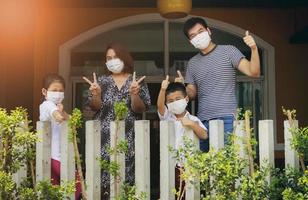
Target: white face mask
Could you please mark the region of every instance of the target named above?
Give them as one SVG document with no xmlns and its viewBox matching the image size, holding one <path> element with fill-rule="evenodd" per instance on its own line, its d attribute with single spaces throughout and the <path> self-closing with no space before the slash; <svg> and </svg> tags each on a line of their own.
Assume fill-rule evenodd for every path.
<svg viewBox="0 0 308 200">
<path fill-rule="evenodd" d="M 169 103 L 167 104 L 168 110 L 174 114 L 178 114 L 178 115 L 183 113 L 185 110 L 187 106 L 187 103 L 186 99 L 182 99 L 175 101 L 171 103 Z"/>
<path fill-rule="evenodd" d="M 50 101 L 56 104 L 58 104 L 62 102 L 64 98 L 64 92 L 57 92 L 51 91 L 47 91 L 46 100 Z"/>
<path fill-rule="evenodd" d="M 200 50 L 205 49 L 209 46 L 211 39 L 209 35 L 208 31 L 203 31 L 205 32 L 200 33 L 193 38 L 190 42 L 192 43 L 195 48 L 200 49 Z"/>
<path fill-rule="evenodd" d="M 112 59 L 106 62 L 106 65 L 109 71 L 113 72 L 111 73 L 117 73 L 115 74 L 119 73 L 123 70 L 124 66 L 124 65 L 123 61 L 118 58 L 114 58 L 116 59 Z"/>
</svg>

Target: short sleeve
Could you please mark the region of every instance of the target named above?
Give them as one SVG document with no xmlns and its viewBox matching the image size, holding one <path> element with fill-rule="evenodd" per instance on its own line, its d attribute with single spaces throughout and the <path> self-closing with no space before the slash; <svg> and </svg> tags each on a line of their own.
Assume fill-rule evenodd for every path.
<svg viewBox="0 0 308 200">
<path fill-rule="evenodd" d="M 50 121 L 54 118 L 53 117 L 52 113 L 57 110 L 59 109 L 57 107 L 53 102 L 49 101 L 44 101 L 40 106 L 40 115 L 39 117 L 40 121 Z"/>
<path fill-rule="evenodd" d="M 231 45 L 228 45 L 226 50 L 229 58 L 231 62 L 233 67 L 237 69 L 239 65 L 241 59 L 246 57 L 237 49 L 237 48 Z"/>
<path fill-rule="evenodd" d="M 191 67 L 190 60 L 187 65 L 187 67 L 185 77 L 185 83 L 190 84 L 195 84 L 191 70 L 192 70 Z"/>
<path fill-rule="evenodd" d="M 151 104 L 151 101 L 149 91 L 146 83 L 143 82 L 140 87 L 140 91 L 139 95 L 141 99 L 144 103 L 147 109 L 148 109 Z"/>
<path fill-rule="evenodd" d="M 169 120 L 171 117 L 171 115 L 167 107 L 165 105 L 165 112 L 162 116 L 159 112 L 158 110 L 157 112 L 160 120 Z"/>
</svg>

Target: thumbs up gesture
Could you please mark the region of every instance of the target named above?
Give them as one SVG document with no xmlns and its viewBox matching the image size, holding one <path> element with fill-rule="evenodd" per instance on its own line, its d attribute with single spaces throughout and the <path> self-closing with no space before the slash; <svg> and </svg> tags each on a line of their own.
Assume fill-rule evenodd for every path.
<svg viewBox="0 0 308 200">
<path fill-rule="evenodd" d="M 184 78 L 179 70 L 177 70 L 178 77 L 175 78 L 175 82 L 179 82 L 183 84 L 184 84 Z"/>
<path fill-rule="evenodd" d="M 253 50 L 257 48 L 257 46 L 255 42 L 253 37 L 250 35 L 249 31 L 247 31 L 246 30 L 245 35 L 243 38 L 244 41 L 246 45 L 247 45 Z"/>
<path fill-rule="evenodd" d="M 168 76 L 167 74 L 166 79 L 163 80 L 161 84 L 161 88 L 162 90 L 166 90 L 170 82 L 169 81 L 169 74 Z"/>
</svg>

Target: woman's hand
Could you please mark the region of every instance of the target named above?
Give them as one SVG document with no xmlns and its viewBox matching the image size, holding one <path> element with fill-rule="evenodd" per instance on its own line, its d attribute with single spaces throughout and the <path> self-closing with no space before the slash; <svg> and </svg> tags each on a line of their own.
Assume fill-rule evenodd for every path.
<svg viewBox="0 0 308 200">
<path fill-rule="evenodd" d="M 131 85 L 130 86 L 129 90 L 131 98 L 131 106 L 132 110 L 136 113 L 141 113 L 145 111 L 146 107 L 139 94 L 140 90 L 140 84 L 145 78 L 145 76 L 141 77 L 137 82 L 136 79 L 136 74 L 134 71 L 133 76 L 133 80 Z"/>
<path fill-rule="evenodd" d="M 90 85 L 89 89 L 92 95 L 92 96 L 96 96 L 100 97 L 101 95 L 101 88 L 97 82 L 96 74 L 94 73 L 93 72 L 93 77 L 94 81 L 92 82 L 88 79 L 85 77 L 82 78 Z"/>
<path fill-rule="evenodd" d="M 102 104 L 101 97 L 101 88 L 99 84 L 98 85 L 96 75 L 97 74 L 93 73 L 93 77 L 94 81 L 92 82 L 88 79 L 85 77 L 82 78 L 90 85 L 89 89 L 92 95 L 92 98 L 90 104 L 90 108 L 91 106 L 92 110 L 96 110 L 95 111 L 99 110 Z"/>
<path fill-rule="evenodd" d="M 130 86 L 129 91 L 131 95 L 139 95 L 140 89 L 140 83 L 147 77 L 145 76 L 141 77 L 137 82 L 136 77 L 136 72 L 134 72 L 133 75 L 133 80 Z"/>
</svg>

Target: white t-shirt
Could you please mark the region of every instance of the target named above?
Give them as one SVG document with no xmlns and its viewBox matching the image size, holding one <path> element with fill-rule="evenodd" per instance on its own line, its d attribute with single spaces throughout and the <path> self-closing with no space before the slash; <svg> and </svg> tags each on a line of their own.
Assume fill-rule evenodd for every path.
<svg viewBox="0 0 308 200">
<path fill-rule="evenodd" d="M 39 108 L 40 112 L 40 116 L 39 117 L 40 121 L 50 121 L 51 123 L 52 140 L 51 141 L 51 157 L 52 159 L 60 161 L 60 138 L 61 124 L 55 121 L 55 120 L 52 114 L 54 111 L 58 110 L 56 104 L 50 101 L 45 100 L 40 106 Z"/>
<path fill-rule="evenodd" d="M 183 145 L 183 137 L 185 133 L 185 127 L 183 126 L 181 121 L 177 120 L 176 116 L 171 112 L 170 112 L 166 106 L 165 107 L 165 111 L 164 115 L 161 115 L 158 111 L 158 113 L 160 120 L 172 121 L 176 122 L 174 123 L 175 125 L 175 149 L 179 149 L 179 147 Z M 186 117 L 191 120 L 197 122 L 198 122 L 199 126 L 207 131 L 207 129 L 203 124 L 198 117 L 191 115 L 187 110 L 186 113 L 184 117 Z"/>
</svg>

